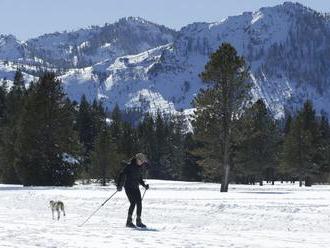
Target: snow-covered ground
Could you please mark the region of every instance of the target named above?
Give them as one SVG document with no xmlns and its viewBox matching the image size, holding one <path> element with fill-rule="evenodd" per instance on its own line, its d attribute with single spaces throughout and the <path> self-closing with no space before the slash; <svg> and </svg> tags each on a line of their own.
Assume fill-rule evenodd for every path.
<svg viewBox="0 0 330 248">
<path fill-rule="evenodd" d="M 299 188 L 298 185 L 283 184 L 256 186 L 231 185 L 229 193 L 219 193 L 219 185 L 215 184 L 148 180 L 147 180 L 150 185 L 150 189 L 146 194 L 143 203 L 143 221 L 150 227 L 145 231 L 126 229 L 125 225 L 128 203 L 124 192 L 119 192 L 93 217 L 82 227 L 78 227 L 101 203 L 115 191 L 115 186 L 106 187 L 79 185 L 71 188 L 59 187 L 28 187 L 0 185 L 0 247 L 65 247 L 171 247 L 276 247 L 280 248 L 289 247 L 299 248 L 330 247 L 330 186 L 321 186 L 317 185 L 310 188 Z M 67 216 L 59 221 L 52 220 L 48 202 L 52 200 L 61 200 L 65 203 Z"/>
</svg>

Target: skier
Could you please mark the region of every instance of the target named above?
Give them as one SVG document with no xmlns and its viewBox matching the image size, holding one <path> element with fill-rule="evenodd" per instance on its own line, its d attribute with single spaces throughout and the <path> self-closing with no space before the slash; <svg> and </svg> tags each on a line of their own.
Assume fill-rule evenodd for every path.
<svg viewBox="0 0 330 248">
<path fill-rule="evenodd" d="M 126 227 L 134 228 L 137 227 L 146 228 L 146 225 L 143 224 L 141 220 L 142 207 L 141 192 L 140 194 L 139 183 L 147 190 L 149 189 L 149 185 L 144 182 L 142 178 L 142 166 L 149 163 L 146 157 L 143 153 L 138 153 L 133 157 L 120 174 L 118 179 L 117 188 L 118 191 L 121 191 L 123 186 L 124 186 L 126 194 L 130 203 L 130 206 L 128 210 L 128 215 L 126 225 Z M 137 211 L 136 226 L 132 223 L 132 216 L 135 206 L 137 204 Z"/>
</svg>

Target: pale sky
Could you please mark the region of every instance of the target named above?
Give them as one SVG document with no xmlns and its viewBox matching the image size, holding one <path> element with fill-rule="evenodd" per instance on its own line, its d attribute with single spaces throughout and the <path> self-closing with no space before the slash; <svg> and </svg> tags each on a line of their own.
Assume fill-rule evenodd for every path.
<svg viewBox="0 0 330 248">
<path fill-rule="evenodd" d="M 272 6 L 283 3 L 285 1 L 277 0 L 0 0 L 0 34 L 12 34 L 23 40 L 41 35 L 41 34 L 67 30 L 75 30 L 93 25 L 102 25 L 105 23 L 112 23 L 123 17 L 132 16 L 141 17 L 147 20 L 173 28 L 177 30 L 184 26 L 193 22 L 210 22 L 219 21 L 228 16 L 237 15 L 245 11 L 253 11 L 257 10 L 261 7 Z M 293 2 L 299 2 L 320 12 L 330 12 L 330 0 L 299 0 Z"/>
</svg>

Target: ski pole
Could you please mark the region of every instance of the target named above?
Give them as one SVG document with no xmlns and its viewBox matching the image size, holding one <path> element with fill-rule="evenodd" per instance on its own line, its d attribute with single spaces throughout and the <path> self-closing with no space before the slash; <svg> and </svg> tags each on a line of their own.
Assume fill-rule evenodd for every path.
<svg viewBox="0 0 330 248">
<path fill-rule="evenodd" d="M 142 202 L 144 197 L 147 190 L 148 189 L 145 189 L 143 194 L 141 198 L 141 202 Z M 135 214 L 133 215 L 135 216 Z M 136 217 L 134 217 L 134 218 L 135 218 Z"/>
<path fill-rule="evenodd" d="M 146 188 L 141 199 L 141 201 L 142 201 L 144 197 L 147 190 Z"/>
<path fill-rule="evenodd" d="M 107 199 L 90 215 L 81 225 L 78 226 L 81 227 L 92 217 L 92 216 L 96 214 L 96 212 L 108 202 L 118 191 L 118 190 L 116 191 Z"/>
</svg>

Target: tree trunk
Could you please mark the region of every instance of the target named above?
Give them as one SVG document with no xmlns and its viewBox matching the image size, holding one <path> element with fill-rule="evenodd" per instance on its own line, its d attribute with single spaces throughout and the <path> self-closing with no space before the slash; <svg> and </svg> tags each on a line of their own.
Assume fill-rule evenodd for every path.
<svg viewBox="0 0 330 248">
<path fill-rule="evenodd" d="M 225 164 L 224 173 L 225 171 L 224 175 L 221 185 L 220 193 L 221 192 L 228 192 L 229 176 L 230 169 L 230 165 L 228 163 L 226 166 Z"/>
<path fill-rule="evenodd" d="M 224 158 L 223 162 L 224 168 L 224 174 L 221 186 L 221 192 L 228 192 L 229 177 L 230 169 L 230 164 L 229 143 L 229 131 L 225 131 L 224 146 Z M 229 130 L 228 128 L 227 130 Z"/>
<path fill-rule="evenodd" d="M 305 179 L 305 186 L 307 187 L 311 187 L 312 186 L 312 182 L 311 177 L 307 176 Z"/>
<path fill-rule="evenodd" d="M 106 169 L 105 165 L 102 165 L 102 169 L 101 184 L 102 186 L 106 186 Z"/>
<path fill-rule="evenodd" d="M 301 173 L 299 176 L 299 187 L 302 187 L 303 185 L 303 176 Z"/>
</svg>

